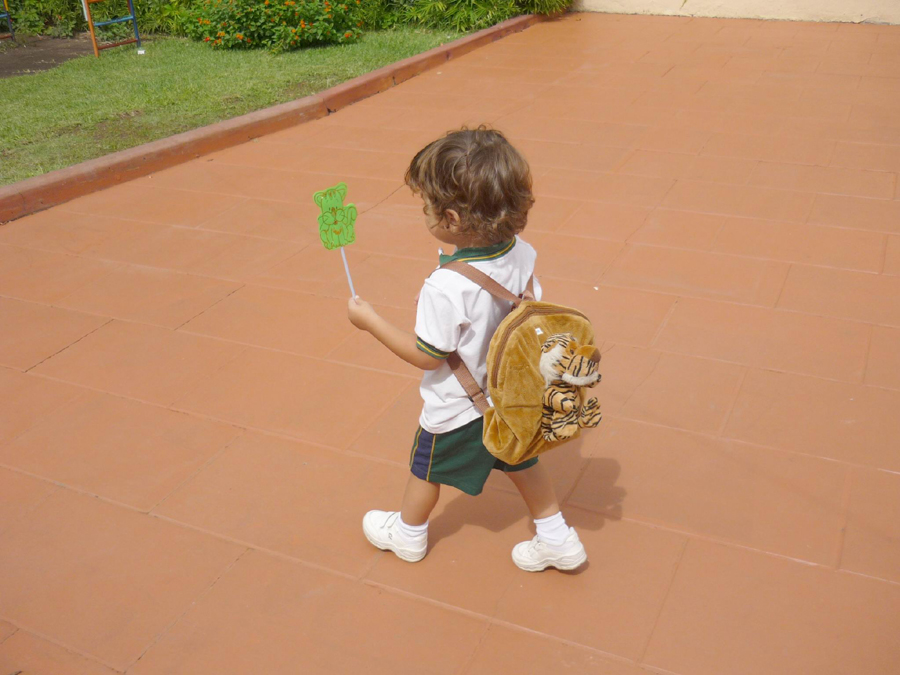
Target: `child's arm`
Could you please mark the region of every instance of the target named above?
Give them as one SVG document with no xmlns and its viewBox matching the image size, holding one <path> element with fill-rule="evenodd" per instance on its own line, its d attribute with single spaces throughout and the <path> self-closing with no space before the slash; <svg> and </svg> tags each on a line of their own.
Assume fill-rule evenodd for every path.
<svg viewBox="0 0 900 675">
<path fill-rule="evenodd" d="M 423 370 L 435 370 L 443 364 L 444 360 L 433 357 L 418 349 L 415 336 L 394 326 L 377 314 L 370 304 L 361 300 L 357 297 L 349 299 L 348 308 L 348 316 L 352 324 L 358 328 L 369 332 L 396 355 L 408 363 Z"/>
</svg>

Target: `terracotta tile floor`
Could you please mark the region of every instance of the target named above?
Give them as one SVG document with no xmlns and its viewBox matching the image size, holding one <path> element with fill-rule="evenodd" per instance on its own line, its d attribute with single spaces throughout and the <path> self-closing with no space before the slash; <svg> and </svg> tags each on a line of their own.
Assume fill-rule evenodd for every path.
<svg viewBox="0 0 900 675">
<path fill-rule="evenodd" d="M 0 673 L 175 675 L 596 673 L 600 675 L 895 675 L 900 658 L 900 197 L 900 27 L 587 15 L 534 26 L 334 115 L 0 226 Z M 513 566 L 508 549 L 533 531 L 518 498 L 500 475 L 475 499 L 446 490 L 432 520 L 430 554 L 414 567 L 370 547 L 359 528 L 365 509 L 397 507 L 419 403 L 415 373 L 345 321 L 345 280 L 338 256 L 318 244 L 311 192 L 345 178 L 361 213 L 349 257 L 358 290 L 397 323 L 412 326 L 414 295 L 435 262 L 436 245 L 423 231 L 420 206 L 401 185 L 405 163 L 427 140 L 463 123 L 486 122 L 506 131 L 532 162 L 538 199 L 525 237 L 537 247 L 546 296 L 589 313 L 604 351 L 603 427 L 545 459 L 591 562 L 581 573 L 527 575 Z"/>
</svg>

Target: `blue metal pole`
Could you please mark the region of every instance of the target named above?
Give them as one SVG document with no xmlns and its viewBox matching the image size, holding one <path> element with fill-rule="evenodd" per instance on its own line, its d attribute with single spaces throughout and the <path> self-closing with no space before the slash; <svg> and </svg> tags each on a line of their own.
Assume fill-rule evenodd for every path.
<svg viewBox="0 0 900 675">
<path fill-rule="evenodd" d="M 128 0 L 129 9 L 131 13 L 131 16 L 133 24 L 134 33 L 138 49 L 141 48 L 141 39 L 139 33 L 136 17 L 136 14 L 134 9 L 133 0 Z"/>
<path fill-rule="evenodd" d="M 0 14 L 0 20 L 5 19 L 7 23 L 9 34 L 10 32 L 9 38 L 14 39 L 15 37 L 13 22 L 7 0 L 3 0 L 4 9 L 4 13 Z"/>
</svg>

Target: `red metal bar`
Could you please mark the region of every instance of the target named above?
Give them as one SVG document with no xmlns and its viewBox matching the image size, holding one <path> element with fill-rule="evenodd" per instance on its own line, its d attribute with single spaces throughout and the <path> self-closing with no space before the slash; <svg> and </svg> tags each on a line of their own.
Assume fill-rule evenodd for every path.
<svg viewBox="0 0 900 675">
<path fill-rule="evenodd" d="M 134 38 L 130 38 L 125 40 L 113 43 L 107 43 L 98 45 L 97 50 L 103 50 L 111 48 L 128 44 L 136 43 L 138 41 Z"/>
</svg>

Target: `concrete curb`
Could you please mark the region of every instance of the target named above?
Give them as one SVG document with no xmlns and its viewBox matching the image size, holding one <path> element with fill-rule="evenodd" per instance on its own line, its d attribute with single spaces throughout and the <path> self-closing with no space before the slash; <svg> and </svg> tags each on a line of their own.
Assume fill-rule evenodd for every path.
<svg viewBox="0 0 900 675">
<path fill-rule="evenodd" d="M 63 203 L 83 195 L 140 177 L 255 138 L 323 117 L 358 101 L 386 90 L 432 68 L 513 33 L 519 32 L 548 17 L 526 15 L 511 19 L 453 42 L 375 70 L 312 96 L 275 106 L 118 152 L 6 186 L 0 187 L 0 223 L 10 221 Z"/>
</svg>

